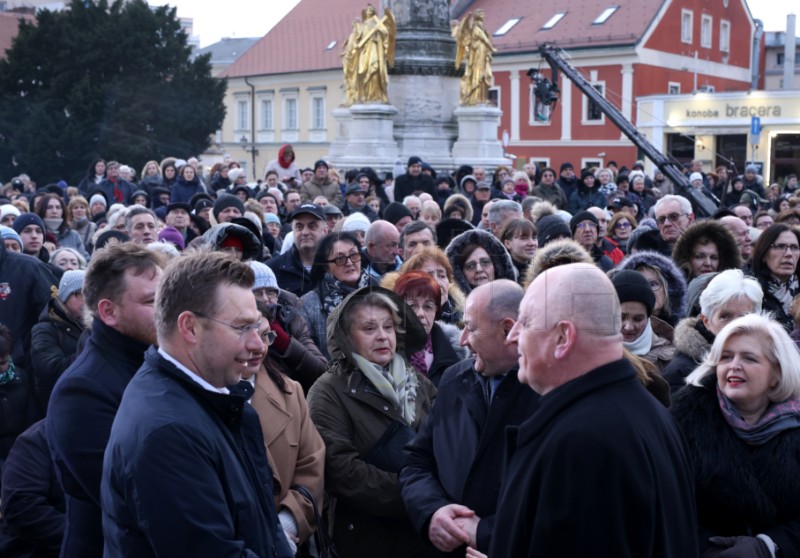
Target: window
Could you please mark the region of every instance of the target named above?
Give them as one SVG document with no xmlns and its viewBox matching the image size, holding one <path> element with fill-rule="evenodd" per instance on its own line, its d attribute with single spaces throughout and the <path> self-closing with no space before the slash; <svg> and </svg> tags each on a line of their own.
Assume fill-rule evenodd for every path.
<svg viewBox="0 0 800 558">
<path fill-rule="evenodd" d="M 499 87 L 491 87 L 488 92 L 488 104 L 493 106 L 499 108 L 500 94 Z"/>
<path fill-rule="evenodd" d="M 730 22 L 725 20 L 720 20 L 720 27 L 719 48 L 721 52 L 728 53 L 730 52 Z"/>
<path fill-rule="evenodd" d="M 604 23 L 618 10 L 619 6 L 613 6 L 605 9 L 592 23 L 594 25 L 601 25 Z"/>
<path fill-rule="evenodd" d="M 284 98 L 284 129 L 294 130 L 298 128 L 297 108 L 297 98 L 294 97 Z"/>
<path fill-rule="evenodd" d="M 274 128 L 273 121 L 273 99 L 261 99 L 261 129 L 266 130 L 271 130 Z"/>
<path fill-rule="evenodd" d="M 681 90 L 681 84 L 677 82 L 669 82 L 668 85 L 668 94 L 671 95 L 676 95 L 680 94 Z"/>
<path fill-rule="evenodd" d="M 701 47 L 706 48 L 712 48 L 712 30 L 713 20 L 712 16 L 708 15 L 702 15 L 701 20 Z"/>
<path fill-rule="evenodd" d="M 553 28 L 566 14 L 566 12 L 559 12 L 553 16 L 542 26 L 541 30 L 548 30 Z"/>
<path fill-rule="evenodd" d="M 337 44 L 337 40 L 333 40 L 326 46 L 325 50 L 328 51 L 332 50 L 336 45 Z"/>
<path fill-rule="evenodd" d="M 236 119 L 237 127 L 236 125 L 237 130 L 249 130 L 249 104 L 247 100 L 238 100 L 237 103 L 237 121 Z"/>
<path fill-rule="evenodd" d="M 325 97 L 312 97 L 311 102 L 311 129 L 325 129 Z"/>
<path fill-rule="evenodd" d="M 511 18 L 500 28 L 492 36 L 502 36 L 509 32 L 522 18 Z"/>
<path fill-rule="evenodd" d="M 693 13 L 691 10 L 687 10 L 683 9 L 681 13 L 681 42 L 691 44 L 693 41 Z"/>
<path fill-rule="evenodd" d="M 783 52 L 778 52 L 780 53 L 777 53 L 776 61 L 777 65 L 782 66 L 784 63 L 785 58 Z"/>
<path fill-rule="evenodd" d="M 604 115 L 597 103 L 586 97 L 583 98 L 585 99 L 584 106 L 584 117 L 583 119 L 584 123 L 604 123 Z M 601 96 L 605 97 L 605 82 L 601 82 L 597 83 L 593 83 L 592 86 Z"/>
</svg>

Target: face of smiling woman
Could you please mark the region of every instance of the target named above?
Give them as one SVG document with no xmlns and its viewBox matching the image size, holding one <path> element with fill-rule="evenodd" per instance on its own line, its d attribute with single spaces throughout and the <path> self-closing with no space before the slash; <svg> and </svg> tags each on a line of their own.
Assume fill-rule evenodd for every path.
<svg viewBox="0 0 800 558">
<path fill-rule="evenodd" d="M 740 334 L 728 338 L 721 352 L 720 359 L 716 369 L 717 380 L 719 389 L 734 405 L 748 423 L 754 423 L 761 417 L 769 404 L 768 393 L 777 385 L 779 377 L 776 367 L 768 358 L 768 341 L 760 334 Z"/>
</svg>

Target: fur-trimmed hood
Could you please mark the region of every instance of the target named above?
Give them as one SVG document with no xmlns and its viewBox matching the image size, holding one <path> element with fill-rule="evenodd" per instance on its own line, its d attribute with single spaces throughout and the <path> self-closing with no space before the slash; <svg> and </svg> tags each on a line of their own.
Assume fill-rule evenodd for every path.
<svg viewBox="0 0 800 558">
<path fill-rule="evenodd" d="M 618 269 L 623 270 L 633 270 L 642 265 L 658 268 L 664 276 L 668 286 L 668 296 L 672 319 L 667 318 L 668 322 L 674 323 L 685 315 L 687 284 L 683 274 L 671 259 L 657 252 L 649 251 L 642 251 L 628 256 L 619 264 Z"/>
<path fill-rule="evenodd" d="M 229 237 L 233 236 L 241 240 L 244 247 L 243 256 L 243 260 L 258 259 L 261 253 L 261 243 L 257 237 L 249 230 L 243 226 L 233 223 L 222 223 L 212 227 L 202 235 L 202 243 L 214 250 L 220 250 L 224 241 Z"/>
<path fill-rule="evenodd" d="M 462 330 L 454 325 L 441 321 L 435 321 L 436 324 L 448 338 L 459 360 L 463 360 L 469 357 L 469 353 L 468 349 L 460 344 Z"/>
<path fill-rule="evenodd" d="M 543 247 L 537 250 L 532 262 L 527 271 L 524 283 L 524 287 L 526 290 L 536 277 L 548 269 L 562 265 L 574 263 L 584 263 L 593 264 L 595 263 L 591 255 L 578 243 L 571 239 L 560 239 L 548 243 Z"/>
<path fill-rule="evenodd" d="M 687 355 L 699 365 L 702 361 L 704 356 L 711 348 L 711 344 L 702 334 L 697 328 L 697 324 L 700 318 L 694 317 L 690 317 L 684 319 L 679 322 L 674 331 L 674 343 L 675 349 Z"/>
<path fill-rule="evenodd" d="M 693 251 L 701 240 L 709 240 L 716 245 L 719 256 L 719 263 L 717 271 L 723 271 L 729 269 L 740 269 L 743 264 L 737 242 L 731 232 L 722 224 L 716 221 L 710 220 L 696 223 L 687 228 L 674 245 L 672 258 L 675 263 L 684 273 L 688 280 L 691 274 L 691 260 Z"/>
<path fill-rule="evenodd" d="M 494 279 L 508 279 L 516 282 L 516 272 L 509 253 L 501 243 L 491 233 L 477 229 L 464 232 L 453 239 L 446 249 L 446 253 L 453 269 L 455 281 L 466 296 L 471 292 L 472 286 L 468 283 L 461 267 L 457 263 L 458 257 L 468 245 L 475 244 L 483 248 L 491 258 L 494 268 Z"/>
</svg>

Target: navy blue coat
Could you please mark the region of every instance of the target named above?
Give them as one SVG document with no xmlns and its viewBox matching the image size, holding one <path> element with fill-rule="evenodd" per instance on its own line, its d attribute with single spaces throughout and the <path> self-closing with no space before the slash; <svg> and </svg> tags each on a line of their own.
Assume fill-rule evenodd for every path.
<svg viewBox="0 0 800 558">
<path fill-rule="evenodd" d="M 299 297 L 312 290 L 312 284 L 310 272 L 306 271 L 301 261 L 296 247 L 292 246 L 287 252 L 269 260 L 267 264 L 275 273 L 278 284 L 280 288 L 293 294 Z"/>
<path fill-rule="evenodd" d="M 622 359 L 599 367 L 553 390 L 541 398 L 536 413 L 521 425 L 507 429 L 507 462 L 489 554 L 493 558 L 513 558 L 559 556 L 569 557 L 588 556 L 626 558 L 658 557 L 663 558 L 689 558 L 698 556 L 694 482 L 687 450 L 680 432 L 666 409 L 641 386 L 629 361 Z"/>
<path fill-rule="evenodd" d="M 19 558 L 55 558 L 59 555 L 65 522 L 65 505 L 63 493 L 54 473 L 45 435 L 45 421 L 41 420 L 20 435 L 10 453 L 3 472 L 2 507 L 3 524 L 0 536 L 0 555 Z"/>
<path fill-rule="evenodd" d="M 103 469 L 102 496 L 106 556 L 145 558 L 152 556 L 265 557 L 290 557 L 291 553 L 277 518 L 273 497 L 273 476 L 267 460 L 264 438 L 257 414 L 243 397 L 207 391 L 152 348 L 147 353 L 144 364 L 126 390 L 112 429 Z"/>
<path fill-rule="evenodd" d="M 47 412 L 47 437 L 57 474 L 64 490 L 67 504 L 67 521 L 64 536 L 62 558 L 78 558 L 101 557 L 103 552 L 102 518 L 100 506 L 100 486 L 103 458 L 114 418 L 126 386 L 142 363 L 147 346 L 94 319 L 91 335 L 83 351 L 58 380 L 53 390 Z"/>
<path fill-rule="evenodd" d="M 497 388 L 487 413 L 481 383 L 474 369 L 474 359 L 469 359 L 449 367 L 442 376 L 431 413 L 413 441 L 405 449 L 405 461 L 399 477 L 405 506 L 415 528 L 428 543 L 428 530 L 431 518 L 435 511 L 448 504 L 456 503 L 469 507 L 480 517 L 477 536 L 478 549 L 487 553 L 492 531 L 501 481 L 501 462 L 504 455 L 504 430 L 506 426 L 520 424 L 534 412 L 539 396 L 529 388 L 519 384 L 516 367 L 510 371 Z M 464 556 L 464 547 L 453 552 L 451 556 Z"/>
<path fill-rule="evenodd" d="M 205 193 L 206 191 L 199 179 L 200 178 L 195 177 L 194 181 L 188 182 L 182 178 L 178 178 L 172 188 L 170 199 L 171 203 L 179 202 L 188 203 L 195 194 Z"/>
<path fill-rule="evenodd" d="M 109 206 L 115 203 L 121 203 L 128 204 L 132 195 L 136 188 L 130 183 L 120 178 L 116 182 L 116 188 L 119 192 L 122 199 L 118 199 L 115 195 L 115 183 L 106 178 L 90 190 L 90 195 L 92 195 L 99 190 L 105 195 Z"/>
</svg>

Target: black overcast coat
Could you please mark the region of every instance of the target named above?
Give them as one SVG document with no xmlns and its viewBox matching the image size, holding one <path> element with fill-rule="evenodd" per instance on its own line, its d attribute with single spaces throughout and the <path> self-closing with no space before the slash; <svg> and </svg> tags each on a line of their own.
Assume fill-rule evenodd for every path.
<svg viewBox="0 0 800 558">
<path fill-rule="evenodd" d="M 690 558 L 697 555 L 695 502 L 690 462 L 680 432 L 666 409 L 641 386 L 631 365 L 624 359 L 600 367 L 553 390 L 540 399 L 538 410 L 518 428 L 508 427 L 508 459 L 489 554 L 492 558 L 555 557 L 590 556 L 624 558 Z"/>
<path fill-rule="evenodd" d="M 469 507 L 481 518 L 477 535 L 478 549 L 487 553 L 492 531 L 500 488 L 505 441 L 504 428 L 510 425 L 518 425 L 532 414 L 539 397 L 533 390 L 518 383 L 516 367 L 511 370 L 497 388 L 488 411 L 484 402 L 481 383 L 474 369 L 474 359 L 467 359 L 448 368 L 443 375 L 431 414 L 413 441 L 405 450 L 406 459 L 400 474 L 404 503 L 414 526 L 424 540 L 428 541 L 428 530 L 431 518 L 435 511 L 448 504 L 456 503 Z M 464 547 L 450 553 L 454 556 L 464 556 Z"/>
</svg>

